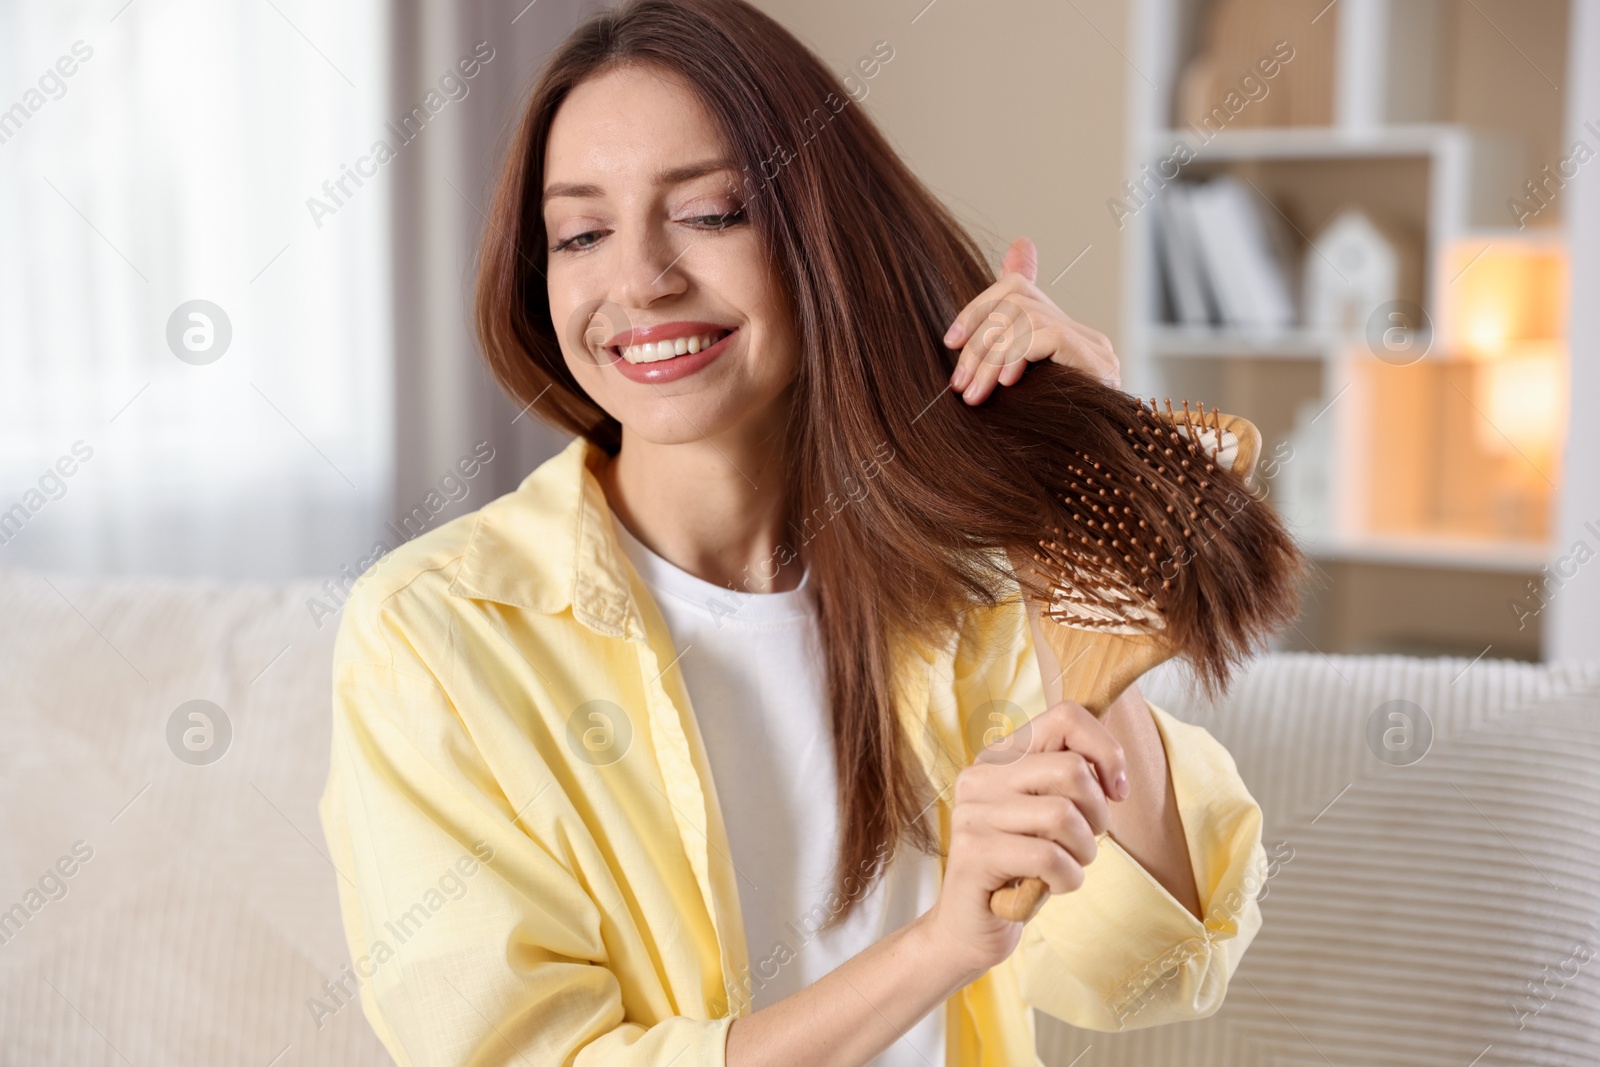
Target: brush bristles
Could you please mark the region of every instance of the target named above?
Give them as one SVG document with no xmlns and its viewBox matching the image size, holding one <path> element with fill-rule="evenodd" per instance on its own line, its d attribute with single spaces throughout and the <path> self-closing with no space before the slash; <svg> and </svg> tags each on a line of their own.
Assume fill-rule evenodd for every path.
<svg viewBox="0 0 1600 1067">
<path fill-rule="evenodd" d="M 1159 615 L 1152 610 L 1149 599 L 1117 577 L 1116 572 L 1107 569 L 1091 570 L 1081 566 L 1071 549 L 1057 540 L 1041 540 L 1034 558 L 1043 573 L 1052 577 L 1051 599 L 1045 608 L 1047 615 L 1063 625 L 1114 633 L 1149 633 L 1161 630 L 1164 625 Z M 1080 534 L 1073 534 L 1083 542 L 1090 557 L 1098 548 Z M 1056 537 L 1069 536 L 1056 529 Z"/>
<path fill-rule="evenodd" d="M 1048 596 L 1043 598 L 1046 615 L 1063 625 L 1116 633 L 1162 633 L 1193 666 L 1204 688 L 1213 695 L 1224 688 L 1233 665 L 1246 658 L 1267 634 L 1293 620 L 1296 606 L 1294 583 L 1305 561 L 1269 506 L 1214 456 L 1225 444 L 1218 411 L 1192 413 L 1186 400 L 1180 412 L 1130 398 L 1122 435 L 1102 435 L 1093 457 L 1080 449 L 1066 465 L 1050 538 L 1040 541 L 1034 558 Z"/>
<path fill-rule="evenodd" d="M 1307 563 L 1269 505 L 1211 451 L 1241 447 L 1216 410 L 1142 401 L 1076 367 L 1040 361 L 1014 386 L 997 390 L 982 404 L 909 405 L 906 434 L 895 441 L 895 461 L 877 466 L 878 488 L 859 497 L 863 528 L 873 532 L 855 551 L 881 569 L 891 566 L 871 546 L 893 543 L 897 556 L 926 567 L 903 567 L 905 591 L 894 615 L 920 640 L 945 641 L 944 624 L 972 606 L 991 606 L 1019 591 L 1064 626 L 1152 633 L 1193 665 L 1200 684 L 1214 697 L 1224 688 L 1232 669 L 1298 614 L 1299 580 Z M 960 596 L 949 595 L 947 576 L 960 583 Z M 927 559 L 932 535 L 939 558 Z"/>
</svg>

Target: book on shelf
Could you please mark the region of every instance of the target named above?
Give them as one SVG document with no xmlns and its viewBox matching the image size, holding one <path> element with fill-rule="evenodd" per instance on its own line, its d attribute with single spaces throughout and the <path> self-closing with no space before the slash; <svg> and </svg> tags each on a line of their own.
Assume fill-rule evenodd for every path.
<svg viewBox="0 0 1600 1067">
<path fill-rule="evenodd" d="M 1191 329 L 1212 326 L 1249 333 L 1278 332 L 1293 328 L 1297 319 L 1292 276 L 1294 265 L 1282 218 L 1263 196 L 1236 178 L 1224 175 L 1203 184 L 1177 183 L 1167 186 L 1154 218 L 1163 279 L 1176 322 Z"/>
<path fill-rule="evenodd" d="M 1210 290 L 1209 281 L 1200 268 L 1195 234 L 1186 205 L 1187 186 L 1175 183 L 1167 189 L 1166 196 L 1153 202 L 1153 224 L 1156 234 L 1159 261 L 1174 320 L 1186 327 L 1205 328 L 1220 320 L 1214 295 Z"/>
</svg>

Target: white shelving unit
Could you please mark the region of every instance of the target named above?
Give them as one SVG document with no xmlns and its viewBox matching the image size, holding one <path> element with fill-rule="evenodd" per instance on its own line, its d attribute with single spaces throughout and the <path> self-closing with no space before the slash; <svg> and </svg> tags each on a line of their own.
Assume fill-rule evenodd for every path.
<svg viewBox="0 0 1600 1067">
<path fill-rule="evenodd" d="M 1445 11 L 1440 0 L 1339 0 L 1331 126 L 1225 129 L 1203 137 L 1191 127 L 1173 128 L 1174 87 L 1192 44 L 1186 39 L 1204 0 L 1138 0 L 1131 41 L 1129 175 L 1147 188 L 1160 186 L 1161 164 L 1182 142 L 1193 155 L 1174 180 L 1195 180 L 1222 173 L 1243 173 L 1270 200 L 1275 186 L 1317 185 L 1325 205 L 1339 175 L 1351 175 L 1349 205 L 1361 207 L 1372 192 L 1402 203 L 1417 233 L 1422 260 L 1420 304 L 1431 321 L 1434 341 L 1425 359 L 1436 360 L 1456 347 L 1447 306 L 1451 284 L 1445 252 L 1471 241 L 1561 240 L 1559 229 L 1534 236 L 1508 229 L 1507 194 L 1536 170 L 1518 138 L 1455 122 L 1438 121 L 1440 92 L 1428 80 L 1437 79 L 1447 42 L 1433 35 Z M 1197 383 L 1227 392 L 1222 383 L 1256 382 L 1272 375 L 1294 382 L 1301 405 L 1316 401 L 1329 443 L 1324 500 L 1304 516 L 1285 515 L 1318 560 L 1424 569 L 1534 574 L 1552 555 L 1546 541 L 1384 534 L 1369 528 L 1364 478 L 1375 433 L 1358 363 L 1377 359 L 1360 340 L 1300 328 L 1264 333 L 1184 327 L 1164 321 L 1160 269 L 1149 222 L 1154 213 L 1140 209 L 1125 221 L 1123 357 L 1130 387 L 1140 394 L 1182 396 L 1228 405 L 1225 395 L 1196 395 Z M 1307 245 L 1321 222 L 1296 221 L 1284 213 Z M 1265 456 L 1272 454 L 1274 434 L 1266 426 Z"/>
</svg>

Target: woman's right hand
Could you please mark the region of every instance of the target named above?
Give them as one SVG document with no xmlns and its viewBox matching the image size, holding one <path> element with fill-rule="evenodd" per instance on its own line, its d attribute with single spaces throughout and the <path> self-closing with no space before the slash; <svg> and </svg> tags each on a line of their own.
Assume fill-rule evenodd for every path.
<svg viewBox="0 0 1600 1067">
<path fill-rule="evenodd" d="M 974 979 L 1008 957 L 1019 942 L 1024 924 L 1000 919 L 990 911 L 990 895 L 1020 877 L 1041 877 L 1052 894 L 1071 892 L 1084 882 L 1084 867 L 1097 856 L 1097 835 L 1112 828 L 1109 799 L 1120 801 L 1128 795 L 1124 749 L 1099 719 L 1080 704 L 1068 701 L 1058 704 L 984 749 L 956 778 L 947 862 L 939 899 L 921 919 L 939 951 Z"/>
</svg>

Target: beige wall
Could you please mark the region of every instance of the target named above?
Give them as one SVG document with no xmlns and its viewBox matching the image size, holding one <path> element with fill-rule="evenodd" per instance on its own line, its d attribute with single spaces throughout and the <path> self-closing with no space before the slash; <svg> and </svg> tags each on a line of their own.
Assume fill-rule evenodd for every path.
<svg viewBox="0 0 1600 1067">
<path fill-rule="evenodd" d="M 842 77 L 884 40 L 893 48 L 893 58 L 866 82 L 864 105 L 921 178 L 942 197 L 987 248 L 995 265 L 1014 236 L 1031 236 L 1040 251 L 1039 284 L 1068 314 L 1118 339 L 1121 322 L 1122 237 L 1105 205 L 1123 180 L 1125 96 L 1129 68 L 1117 50 L 1127 52 L 1127 7 L 1112 0 L 1003 0 L 981 3 L 965 0 L 901 0 L 867 3 L 856 0 L 753 0 L 815 50 Z M 1088 245 L 1091 250 L 1054 284 L 1050 282 Z"/>
<path fill-rule="evenodd" d="M 1567 54 L 1569 35 L 1568 0 L 1475 0 L 1474 5 L 1448 5 L 1446 27 L 1450 37 L 1445 92 L 1445 119 L 1503 133 L 1523 142 L 1525 151 L 1521 168 L 1502 197 L 1525 197 L 1523 181 L 1538 177 L 1543 165 L 1555 168 L 1572 144 L 1562 127 L 1567 101 L 1557 86 L 1569 85 Z M 1557 194 L 1551 210 L 1541 211 L 1528 224 L 1542 228 L 1560 224 L 1570 197 Z M 1496 221 L 1501 225 L 1514 225 L 1515 216 L 1502 207 Z"/>
</svg>

